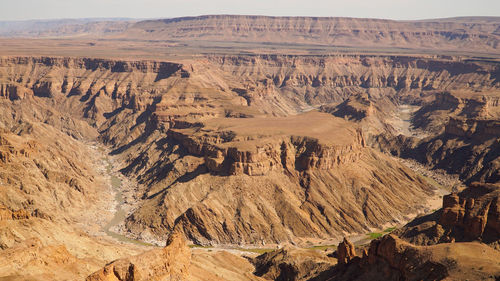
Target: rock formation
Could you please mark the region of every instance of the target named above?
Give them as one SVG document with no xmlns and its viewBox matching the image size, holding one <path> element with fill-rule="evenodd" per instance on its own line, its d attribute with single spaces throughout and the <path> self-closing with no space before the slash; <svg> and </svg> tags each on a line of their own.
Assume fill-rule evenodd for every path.
<svg viewBox="0 0 500 281">
<path fill-rule="evenodd" d="M 0 204 L 0 220 L 11 220 L 28 219 L 30 216 L 30 214 L 25 211 L 26 210 L 20 209 L 22 210 L 12 211 L 7 208 L 8 207 L 2 206 Z"/>
<path fill-rule="evenodd" d="M 337 256 L 338 264 L 343 265 L 347 264 L 348 262 L 356 256 L 356 253 L 354 245 L 346 238 L 344 238 L 344 240 L 338 245 L 337 252 Z"/>
<path fill-rule="evenodd" d="M 424 99 L 422 106 L 414 115 L 411 122 L 414 127 L 426 132 L 427 137 L 420 139 L 402 136 L 396 137 L 386 134 L 378 135 L 372 143 L 381 149 L 406 158 L 413 158 L 431 167 L 445 170 L 450 173 L 459 174 L 461 179 L 469 183 L 476 181 L 494 183 L 500 181 L 500 149 L 498 137 L 500 133 L 500 108 L 499 104 L 500 94 L 497 89 L 481 93 L 465 91 L 465 92 L 456 91 L 432 94 L 426 102 Z"/>
<path fill-rule="evenodd" d="M 112 280 L 125 281 L 158 280 L 167 280 L 180 281 L 185 280 L 189 274 L 189 268 L 191 260 L 191 252 L 187 245 L 182 233 L 174 233 L 167 239 L 167 244 L 164 248 L 151 250 L 139 255 L 124 259 L 117 260 L 107 265 L 102 269 L 90 275 L 86 280 L 89 281 L 99 281 Z"/>
<path fill-rule="evenodd" d="M 445 279 L 456 280 L 496 280 L 500 275 L 500 267 L 496 261 L 500 258 L 499 252 L 483 244 L 477 243 L 464 243 L 442 244 L 430 246 L 415 246 L 400 239 L 394 235 L 390 234 L 371 242 L 368 252 L 365 256 L 356 258 L 342 267 L 338 267 L 321 275 L 322 280 L 441 280 Z M 472 257 L 474 262 L 469 262 Z"/>
<path fill-rule="evenodd" d="M 401 199 L 404 193 L 411 193 L 418 197 L 419 189 L 425 193 L 432 192 L 423 180 L 399 164 L 365 146 L 362 133 L 358 130 L 349 128 L 347 121 L 323 113 L 312 112 L 288 117 L 246 118 L 212 118 L 181 129 L 171 128 L 167 130 L 167 140 L 158 148 L 149 147 L 145 152 L 151 159 L 161 151 L 172 151 L 160 158 L 148 172 L 165 171 L 162 178 L 148 176 L 143 178 L 150 188 L 146 190 L 144 204 L 127 219 L 127 227 L 136 233 L 146 226 L 152 226 L 154 233 L 160 235 L 178 227 L 183 229 L 188 238 L 199 243 L 245 243 L 249 244 L 288 241 L 298 238 L 317 237 L 324 239 L 345 229 L 364 229 L 383 220 L 399 220 L 397 214 L 413 208 Z M 397 181 L 406 183 L 397 189 L 390 188 Z M 390 194 L 385 197 L 377 196 L 374 190 Z M 360 174 L 355 167 L 361 167 L 370 173 Z M 136 172 L 136 162 L 128 170 Z M 382 207 L 393 212 L 380 211 Z M 171 164 L 176 168 L 166 170 Z"/>
<path fill-rule="evenodd" d="M 395 106 L 380 106 L 382 100 L 389 105 L 395 94 L 408 98 L 428 89 L 472 89 L 483 91 L 498 88 L 498 82 L 489 74 L 497 71 L 494 64 L 468 62 L 439 58 L 349 56 L 323 57 L 251 56 L 210 56 L 202 60 L 181 62 L 123 61 L 83 58 L 78 59 L 42 57 L 38 58 L 6 57 L 1 60 L 2 84 L 29 90 L 24 99 L 18 100 L 5 93 L 6 116 L 12 112 L 24 112 L 15 118 L 44 122 L 78 139 L 92 139 L 99 135 L 99 140 L 114 147 L 114 153 L 123 160 L 123 173 L 136 178 L 140 186 L 138 196 L 144 199 L 127 219 L 126 228 L 138 237 L 146 230 L 161 238 L 176 228 L 183 228 L 188 238 L 198 243 L 254 243 L 288 241 L 298 238 L 325 238 L 346 231 L 362 232 L 388 221 L 399 221 L 432 193 L 426 181 L 393 160 L 367 147 L 369 134 L 362 123 L 358 126 L 326 114 L 314 113 L 299 114 L 304 108 L 339 103 L 353 94 L 372 105 L 366 116 L 377 120 Z M 380 119 L 379 130 L 386 130 L 385 121 Z M 412 194 L 411 200 L 402 200 L 404 194 Z M 83 185 L 74 179 L 75 190 Z M 263 199 L 262 193 L 275 194 Z M 257 198 L 250 205 L 247 198 Z M 12 129 L 16 122 L 8 121 Z M 473 78 L 477 84 L 468 83 Z M 251 226 L 243 221 L 252 221 Z"/>
<path fill-rule="evenodd" d="M 166 248 L 150 250 L 149 246 L 115 242 L 122 236 L 105 235 L 102 226 L 111 220 L 115 199 L 123 195 L 125 207 L 115 213 L 126 218 L 115 228 L 132 237 L 160 244 L 170 233 L 180 231 L 195 244 L 255 246 L 290 241 L 302 246 L 405 221 L 425 207 L 435 184 L 379 149 L 461 175 L 463 180 L 496 183 L 500 178 L 499 111 L 498 18 L 470 18 L 409 22 L 358 19 L 207 16 L 193 18 L 145 21 L 134 25 L 88 23 L 68 28 L 64 35 L 79 34 L 86 29 L 109 34 L 113 37 L 53 40 L 1 39 L 0 52 L 17 56 L 0 56 L 0 279 L 79 280 L 101 267 L 89 280 L 115 279 L 185 279 L 191 265 L 194 280 L 214 280 L 311 279 L 360 279 L 493 278 L 497 275 L 497 251 L 474 240 L 496 247 L 498 239 L 498 196 L 493 183 L 445 197 L 444 209 L 404 227 L 402 238 L 427 246 L 414 246 L 391 235 L 375 241 L 359 258 L 347 239 L 339 248 L 339 266 L 334 268 L 326 254 L 286 247 L 255 259 L 257 277 L 250 261 L 226 252 L 197 249 L 194 258 L 179 237 L 172 236 Z M 127 178 L 126 194 L 116 194 L 108 182 L 117 168 Z M 236 43 L 257 38 L 271 43 L 261 50 L 261 42 L 243 49 L 234 48 Z M 337 53 L 339 44 L 363 49 L 363 54 Z M 233 39 L 206 50 L 191 52 L 208 41 Z M 390 46 L 401 55 L 382 55 L 379 49 Z M 104 59 L 97 56 L 147 58 L 143 60 Z M 403 119 L 402 106 L 419 109 Z M 400 135 L 399 121 L 414 133 Z M 473 52 L 475 57 L 455 55 L 466 50 Z M 103 156 L 113 158 L 114 170 Z M 214 25 L 226 34 L 213 33 Z M 429 55 L 410 54 L 418 49 Z M 40 36 L 53 34 L 48 29 Z M 169 48 L 168 54 L 157 49 Z"/>
<path fill-rule="evenodd" d="M 269 42 L 277 44 L 282 43 L 325 45 L 385 47 L 403 47 L 429 49 L 455 49 L 461 51 L 476 48 L 475 52 L 480 49 L 492 51 L 497 48 L 499 39 L 497 32 L 499 18 L 462 18 L 422 21 L 397 21 L 373 19 L 313 17 L 275 17 L 253 16 L 223 15 L 209 15 L 203 16 L 141 21 L 132 26 L 122 34 L 120 38 L 158 39 L 180 41 L 192 40 L 205 41 Z"/>
<path fill-rule="evenodd" d="M 419 218 L 410 223 L 398 232 L 401 237 L 413 243 L 426 245 L 445 242 L 480 241 L 496 248 L 499 248 L 500 232 L 500 211 L 499 213 L 500 187 L 498 184 L 491 184 L 473 183 L 470 187 L 459 193 L 453 193 L 443 197 L 443 207 L 433 214 Z"/>
<path fill-rule="evenodd" d="M 267 280 L 278 280 L 282 281 L 289 280 L 307 280 L 328 269 L 335 264 L 335 260 L 327 257 L 323 253 L 319 253 L 314 250 L 308 250 L 300 249 L 287 245 L 280 249 L 257 256 L 253 261 L 256 267 L 255 274 Z"/>
</svg>

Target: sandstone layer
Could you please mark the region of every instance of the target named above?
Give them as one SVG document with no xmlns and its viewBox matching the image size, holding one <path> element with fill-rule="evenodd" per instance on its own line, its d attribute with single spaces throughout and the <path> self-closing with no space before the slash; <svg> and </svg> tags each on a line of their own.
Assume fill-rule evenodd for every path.
<svg viewBox="0 0 500 281">
<path fill-rule="evenodd" d="M 190 40 L 211 41 L 232 41 L 250 43 L 256 42 L 330 45 L 352 46 L 401 47 L 428 49 L 469 49 L 493 51 L 498 49 L 499 36 L 498 29 L 500 22 L 499 18 L 454 18 L 438 20 L 414 21 L 397 21 L 374 19 L 303 17 L 275 17 L 253 16 L 219 15 L 209 15 L 205 16 L 142 21 L 134 24 L 123 33 L 120 38 L 158 39 L 184 41 Z"/>
</svg>

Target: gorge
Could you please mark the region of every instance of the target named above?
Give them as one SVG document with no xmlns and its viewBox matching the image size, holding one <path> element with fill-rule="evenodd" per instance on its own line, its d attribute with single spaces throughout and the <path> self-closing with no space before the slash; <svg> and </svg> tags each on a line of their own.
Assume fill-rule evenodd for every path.
<svg viewBox="0 0 500 281">
<path fill-rule="evenodd" d="M 29 50 L 8 50 L 0 58 L 0 259 L 13 266 L 0 267 L 0 275 L 16 280 L 145 280 L 168 278 L 183 280 L 341 280 L 373 276 L 375 266 L 388 267 L 386 279 L 421 275 L 408 271 L 412 266 L 426 271 L 430 262 L 440 278 L 461 276 L 443 262 L 443 252 L 465 252 L 477 242 L 489 257 L 498 257 L 498 183 L 500 179 L 500 63 L 497 58 L 498 20 L 485 19 L 462 33 L 417 33 L 419 28 L 460 28 L 468 24 L 459 21 L 450 26 L 436 22 L 404 24 L 410 33 L 391 34 L 388 22 L 347 19 L 281 18 L 255 18 L 214 16 L 128 23 L 102 41 L 103 46 L 113 41 L 141 45 L 144 51 L 136 54 L 134 47 L 110 57 L 74 47 L 99 37 L 79 39 L 37 39 L 43 44 L 55 44 L 70 55 L 51 55 L 52 48 L 39 47 L 40 54 L 28 56 Z M 386 50 L 382 53 L 356 51 L 310 54 L 308 49 L 290 47 L 276 55 L 274 47 L 255 46 L 252 53 L 233 47 L 226 55 L 209 42 L 229 42 L 212 31 L 215 23 L 244 44 L 256 43 L 253 35 L 271 39 L 276 31 L 285 35 L 272 44 L 287 43 L 295 33 L 319 38 L 315 44 L 329 45 L 336 37 L 327 37 L 345 26 L 364 34 L 362 42 L 373 42 L 374 29 L 385 35 L 373 46 Z M 169 55 L 151 59 L 158 42 L 144 43 L 153 38 L 183 42 L 185 35 L 214 52 L 170 50 Z M 401 48 L 417 39 L 430 44 L 430 50 L 391 53 L 387 42 L 412 35 Z M 455 175 L 468 188 L 431 178 L 429 172 Z M 485 260 L 485 273 L 470 276 L 499 277 L 499 265 Z M 434 54 L 456 43 L 465 49 L 463 55 Z M 408 250 L 420 258 L 396 265 L 390 256 L 405 256 Z M 356 241 L 352 246 L 346 239 L 335 253 L 320 252 L 317 247 L 329 251 L 345 237 Z M 400 158 L 419 163 L 427 173 L 422 173 Z M 363 242 L 379 232 L 387 234 L 368 245 Z M 449 258 L 468 269 L 467 260 L 461 256 Z M 476 47 L 484 52 L 484 57 L 468 55 Z M 341 254 L 342 265 L 336 261 L 342 247 L 352 249 Z M 5 39 L 17 44 L 25 39 Z M 420 259 L 430 253 L 436 259 Z M 437 204 L 444 200 L 442 212 Z M 206 26 L 201 36 L 199 25 Z"/>
</svg>

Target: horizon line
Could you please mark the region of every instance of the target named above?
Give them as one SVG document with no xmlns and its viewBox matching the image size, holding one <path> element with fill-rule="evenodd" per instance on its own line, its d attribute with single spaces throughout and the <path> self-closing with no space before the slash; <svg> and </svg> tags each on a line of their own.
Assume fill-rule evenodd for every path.
<svg viewBox="0 0 500 281">
<path fill-rule="evenodd" d="M 306 18 L 331 19 L 335 18 L 356 19 L 364 19 L 381 20 L 398 21 L 402 22 L 407 21 L 424 21 L 437 20 L 456 19 L 479 18 L 488 19 L 486 18 L 500 19 L 500 16 L 490 16 L 474 15 L 460 16 L 442 17 L 432 18 L 410 19 L 397 19 L 373 17 L 362 17 L 340 16 L 280 16 L 257 14 L 202 14 L 200 15 L 190 15 L 170 17 L 163 17 L 139 18 L 127 17 L 86 17 L 64 18 L 34 18 L 30 19 L 8 20 L 0 20 L 1 23 L 32 22 L 43 22 L 41 21 L 49 22 L 53 21 L 76 20 L 111 21 L 140 21 L 159 20 L 172 19 L 195 18 L 215 16 L 230 16 L 253 17 L 283 18 Z"/>
</svg>

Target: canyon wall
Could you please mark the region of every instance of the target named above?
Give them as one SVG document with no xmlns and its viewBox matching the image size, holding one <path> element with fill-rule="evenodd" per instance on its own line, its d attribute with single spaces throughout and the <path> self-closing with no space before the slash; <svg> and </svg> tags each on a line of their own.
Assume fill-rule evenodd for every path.
<svg viewBox="0 0 500 281">
<path fill-rule="evenodd" d="M 442 208 L 434 213 L 417 219 L 398 231 L 398 235 L 402 238 L 412 243 L 422 245 L 430 245 L 439 243 L 480 241 L 491 246 L 496 249 L 500 249 L 500 223 L 499 198 L 500 186 L 497 184 L 485 184 L 476 182 L 462 192 L 449 194 L 443 197 L 443 201 Z"/>
<path fill-rule="evenodd" d="M 500 181 L 500 148 L 499 144 L 500 128 L 500 107 L 498 103 L 500 93 L 496 88 L 482 92 L 462 91 L 438 92 L 429 96 L 427 100 L 422 100 L 420 109 L 416 111 L 411 120 L 413 128 L 419 130 L 425 136 L 420 138 L 413 136 L 391 136 L 387 134 L 382 134 L 375 137 L 371 143 L 383 150 L 403 157 L 415 159 L 434 168 L 442 169 L 450 173 L 459 175 L 461 179 L 470 183 L 474 181 L 494 183 Z"/>
<path fill-rule="evenodd" d="M 317 17 L 278 17 L 223 15 L 209 15 L 205 16 L 141 21 L 134 24 L 123 33 L 119 38 L 157 39 L 182 41 L 189 40 L 243 42 L 247 43 L 262 42 L 278 44 L 291 43 L 295 45 L 327 45 L 388 48 L 401 47 L 428 49 L 465 50 L 486 51 L 493 52 L 499 48 L 499 40 L 498 29 L 500 22 L 499 18 L 455 18 L 435 20 L 411 21 L 398 21 L 374 19 Z"/>
<path fill-rule="evenodd" d="M 478 242 L 450 243 L 427 246 L 416 246 L 405 241 L 392 234 L 388 234 L 371 242 L 368 249 L 363 251 L 362 256 L 354 256 L 345 264 L 340 265 L 318 276 L 322 280 L 399 280 L 403 279 L 410 280 L 418 279 L 425 280 L 441 280 L 445 279 L 458 280 L 495 280 L 498 276 L 500 267 L 492 261 L 499 259 L 499 253 L 485 245 Z"/>
<path fill-rule="evenodd" d="M 175 229 L 183 230 L 189 239 L 201 244 L 234 243 L 252 244 L 318 238 L 322 239 L 348 232 L 363 232 L 388 222 L 394 223 L 405 219 L 405 215 L 417 209 L 423 210 L 422 202 L 432 193 L 430 185 L 411 170 L 369 147 L 367 132 L 362 125 L 333 116 L 344 117 L 339 113 L 305 112 L 321 106 L 334 106 L 355 96 L 363 96 L 373 104 L 370 115 L 379 117 L 391 112 L 399 102 L 419 103 L 437 91 L 467 89 L 471 91 L 486 91 L 498 89 L 497 68 L 494 63 L 461 61 L 457 58 L 353 56 L 304 57 L 288 56 L 210 56 L 200 59 L 175 62 L 119 61 L 83 58 L 46 58 L 3 57 L 0 61 L 2 103 L 5 110 L 4 127 L 13 132 L 19 119 L 45 123 L 79 140 L 98 140 L 113 147 L 113 153 L 121 159 L 122 173 L 138 181 L 138 196 L 141 200 L 127 219 L 123 229 L 133 236 L 160 239 Z M 381 100 L 392 106 L 382 107 L 378 105 Z M 376 130 L 384 131 L 389 127 L 384 125 Z"/>
</svg>

